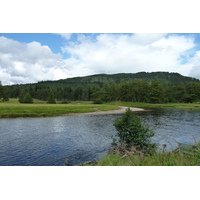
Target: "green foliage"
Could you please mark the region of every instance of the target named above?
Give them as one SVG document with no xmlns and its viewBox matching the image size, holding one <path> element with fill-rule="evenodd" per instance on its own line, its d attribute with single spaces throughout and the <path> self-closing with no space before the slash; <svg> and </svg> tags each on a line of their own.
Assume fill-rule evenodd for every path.
<svg viewBox="0 0 200 200">
<path fill-rule="evenodd" d="M 31 95 L 27 92 L 25 92 L 27 93 L 23 92 L 20 94 L 19 101 L 21 103 L 33 103 L 33 99 Z"/>
<path fill-rule="evenodd" d="M 3 92 L 3 87 L 0 80 L 0 98 L 2 98 Z"/>
<path fill-rule="evenodd" d="M 3 102 L 8 101 L 9 101 L 9 89 L 7 87 L 3 87 L 3 91 L 2 96 Z"/>
<path fill-rule="evenodd" d="M 33 99 L 31 95 L 28 93 L 27 92 L 24 96 L 23 102 L 24 101 L 23 103 L 33 103 Z"/>
<path fill-rule="evenodd" d="M 49 96 L 47 100 L 47 103 L 50 104 L 56 104 L 56 103 L 53 92 L 51 91 L 50 90 Z"/>
<path fill-rule="evenodd" d="M 148 152 L 152 152 L 155 151 L 156 145 L 155 143 L 151 143 L 150 137 L 154 136 L 154 132 L 149 129 L 142 124 L 140 118 L 131 111 L 129 107 L 126 112 L 123 116 L 116 119 L 114 123 L 114 125 L 117 131 L 117 136 L 119 137 L 119 141 L 120 143 L 124 143 L 127 146 L 125 147 L 138 146 L 139 151 L 140 150 L 144 150 Z"/>
<path fill-rule="evenodd" d="M 98 161 L 97 166 L 200 166 L 200 158 L 198 154 L 193 156 L 190 156 L 181 154 L 177 154 L 170 152 L 167 152 L 163 153 L 158 153 L 150 155 L 134 155 L 122 157 L 121 155 L 115 154 L 109 154 Z"/>
<path fill-rule="evenodd" d="M 47 101 L 50 92 L 52 91 L 55 99 L 59 101 L 63 99 L 67 99 L 71 101 L 78 100 L 91 101 L 92 99 L 94 103 L 100 104 L 104 102 L 117 101 L 121 101 L 142 102 L 158 104 L 163 103 L 191 103 L 200 101 L 200 80 L 183 76 L 177 73 L 157 72 L 148 73 L 144 72 L 139 73 L 131 74 L 125 73 L 109 75 L 101 74 L 83 77 L 71 78 L 55 81 L 44 81 L 33 84 L 30 84 L 6 86 L 9 90 L 9 98 L 18 98 L 22 90 L 28 92 L 33 98 L 45 101 Z M 1 87 L 0 88 L 0 97 L 2 96 Z"/>
<path fill-rule="evenodd" d="M 92 95 L 93 103 L 96 104 L 102 104 L 104 99 L 105 93 L 104 95 L 104 91 L 101 90 L 100 87 L 99 88 L 98 86 L 94 88 L 93 91 Z"/>
<path fill-rule="evenodd" d="M 70 102 L 70 101 L 66 99 L 62 99 L 61 103 L 64 104 L 69 104 Z"/>
<path fill-rule="evenodd" d="M 150 100 L 151 103 L 163 103 L 164 100 L 163 99 L 164 95 L 163 88 L 161 84 L 157 78 L 156 78 L 152 81 L 151 85 Z"/>
<path fill-rule="evenodd" d="M 1 85 L 1 80 L 0 83 L 0 98 L 1 100 L 1 97 L 3 102 L 8 101 L 9 101 L 9 91 L 7 87 Z"/>
</svg>

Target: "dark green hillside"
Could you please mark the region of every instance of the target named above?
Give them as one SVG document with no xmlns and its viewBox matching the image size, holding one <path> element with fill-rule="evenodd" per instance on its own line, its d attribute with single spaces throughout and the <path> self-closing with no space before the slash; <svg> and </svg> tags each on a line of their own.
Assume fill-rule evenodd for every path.
<svg viewBox="0 0 200 200">
<path fill-rule="evenodd" d="M 112 75 L 104 74 L 100 74 L 82 77 L 77 77 L 73 78 L 63 79 L 56 81 L 49 81 L 39 82 L 39 84 L 47 84 L 60 85 L 67 84 L 73 86 L 80 85 L 97 84 L 102 87 L 105 83 L 110 83 L 114 82 L 118 84 L 119 83 L 136 80 L 140 80 L 150 82 L 156 77 L 162 84 L 169 85 L 175 85 L 181 82 L 185 83 L 188 82 L 199 82 L 199 80 L 194 78 L 183 76 L 177 73 L 161 72 L 150 72 L 152 73 L 144 72 L 141 72 L 137 73 L 128 73 L 110 74 Z"/>
<path fill-rule="evenodd" d="M 106 74 L 100 74 L 82 77 L 71 78 L 54 81 L 44 81 L 33 84 L 26 84 L 7 86 L 3 87 L 9 92 L 11 98 L 17 98 L 22 93 L 29 93 L 34 98 L 47 101 L 49 93 L 51 90 L 54 96 L 57 100 L 77 100 L 83 100 L 90 101 L 92 100 L 96 103 L 108 102 L 118 100 L 125 101 L 148 102 L 153 103 L 176 102 L 200 102 L 200 80 L 193 78 L 183 76 L 177 73 L 161 72 L 155 72 L 149 73 L 145 72 L 133 73 L 124 73 L 108 75 Z"/>
</svg>

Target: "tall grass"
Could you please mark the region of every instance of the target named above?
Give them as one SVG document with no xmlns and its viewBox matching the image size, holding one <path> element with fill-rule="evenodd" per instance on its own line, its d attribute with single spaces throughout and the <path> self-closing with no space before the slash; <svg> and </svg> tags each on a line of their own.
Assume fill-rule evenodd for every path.
<svg viewBox="0 0 200 200">
<path fill-rule="evenodd" d="M 133 155 L 124 157 L 120 155 L 114 154 L 109 154 L 103 158 L 98 161 L 97 166 L 199 166 L 200 164 L 200 153 L 193 155 L 189 156 L 184 154 L 177 154 L 170 152 L 166 153 L 165 153 L 150 155 Z"/>
</svg>

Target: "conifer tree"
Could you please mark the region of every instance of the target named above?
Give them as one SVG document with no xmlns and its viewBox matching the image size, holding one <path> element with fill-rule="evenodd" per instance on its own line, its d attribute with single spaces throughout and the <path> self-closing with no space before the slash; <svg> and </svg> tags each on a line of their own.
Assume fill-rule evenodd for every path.
<svg viewBox="0 0 200 200">
<path fill-rule="evenodd" d="M 53 92 L 51 91 L 50 90 L 49 95 L 47 101 L 48 104 L 56 104 L 56 103 Z"/>
</svg>

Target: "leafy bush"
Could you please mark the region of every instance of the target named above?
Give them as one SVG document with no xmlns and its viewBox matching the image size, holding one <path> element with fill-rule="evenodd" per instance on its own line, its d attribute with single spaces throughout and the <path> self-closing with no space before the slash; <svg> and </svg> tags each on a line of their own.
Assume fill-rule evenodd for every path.
<svg viewBox="0 0 200 200">
<path fill-rule="evenodd" d="M 33 103 L 33 99 L 31 95 L 28 93 L 22 93 L 21 95 L 20 93 L 19 102 L 22 103 Z"/>
<path fill-rule="evenodd" d="M 69 104 L 71 102 L 66 99 L 64 99 L 60 102 L 63 104 Z"/>
<path fill-rule="evenodd" d="M 101 98 L 98 98 L 92 101 L 94 102 L 92 103 L 97 104 L 103 104 L 103 102 Z"/>
<path fill-rule="evenodd" d="M 143 125 L 142 124 L 140 118 L 131 111 L 130 108 L 128 108 L 123 116 L 116 119 L 114 123 L 114 125 L 117 131 L 117 136 L 119 137 L 119 141 L 120 143 L 124 143 L 127 148 L 131 147 L 132 146 L 136 146 L 138 150 L 144 150 L 149 153 L 152 152 L 154 152 L 156 148 L 156 144 L 155 143 L 151 143 L 151 139 L 150 139 L 155 133 L 148 128 Z"/>
</svg>

